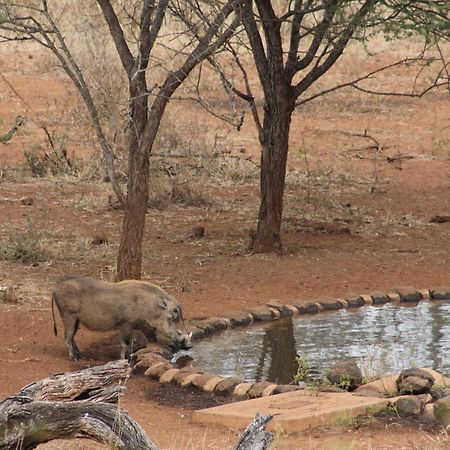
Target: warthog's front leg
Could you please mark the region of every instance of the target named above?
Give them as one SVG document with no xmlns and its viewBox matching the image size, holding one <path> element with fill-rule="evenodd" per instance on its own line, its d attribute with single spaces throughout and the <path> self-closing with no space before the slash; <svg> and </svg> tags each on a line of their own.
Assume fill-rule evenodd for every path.
<svg viewBox="0 0 450 450">
<path fill-rule="evenodd" d="M 121 348 L 120 359 L 128 359 L 130 355 L 131 349 L 130 350 L 131 334 L 131 329 L 128 327 L 122 327 L 120 330 L 120 340 Z"/>
</svg>

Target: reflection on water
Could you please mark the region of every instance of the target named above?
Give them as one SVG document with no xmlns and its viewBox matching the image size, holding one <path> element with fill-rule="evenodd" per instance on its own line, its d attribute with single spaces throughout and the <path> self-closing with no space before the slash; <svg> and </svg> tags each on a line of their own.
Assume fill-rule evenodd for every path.
<svg viewBox="0 0 450 450">
<path fill-rule="evenodd" d="M 278 320 L 262 326 L 254 326 L 241 330 L 228 330 L 211 338 L 197 342 L 190 352 L 196 366 L 206 372 L 226 376 L 235 376 L 254 381 L 268 380 L 280 383 L 290 383 L 295 372 L 294 356 L 301 354 L 318 373 L 322 373 L 337 361 L 347 358 L 355 358 L 365 376 L 383 375 L 396 372 L 409 367 L 432 367 L 450 376 L 450 303 L 434 303 L 423 301 L 416 306 L 400 306 L 389 304 L 379 307 L 368 306 L 355 310 L 343 310 L 333 313 L 323 313 L 313 316 L 302 316 L 298 318 Z"/>
</svg>

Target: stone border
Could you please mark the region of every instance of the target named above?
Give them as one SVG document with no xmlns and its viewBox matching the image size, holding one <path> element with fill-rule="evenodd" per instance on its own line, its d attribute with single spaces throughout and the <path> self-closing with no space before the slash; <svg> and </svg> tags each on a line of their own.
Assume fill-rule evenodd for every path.
<svg viewBox="0 0 450 450">
<path fill-rule="evenodd" d="M 409 287 L 395 289 L 392 293 L 375 292 L 336 299 L 325 298 L 303 304 L 295 300 L 288 304 L 283 304 L 276 301 L 267 302 L 265 306 L 259 306 L 243 311 L 235 311 L 214 317 L 189 321 L 187 327 L 194 340 L 210 336 L 226 329 L 249 325 L 258 322 L 266 322 L 296 315 L 311 314 L 327 311 L 359 307 L 367 305 L 382 305 L 390 302 L 401 303 L 416 303 L 422 300 L 450 300 L 450 287 L 441 287 L 429 289 L 417 289 Z M 236 377 L 223 377 L 205 373 L 194 367 L 179 368 L 168 360 L 172 357 L 163 347 L 150 343 L 146 348 L 137 351 L 135 355 L 137 361 L 135 367 L 145 371 L 145 375 L 151 378 L 158 379 L 160 383 L 175 383 L 183 387 L 194 386 L 204 391 L 222 395 L 230 395 L 238 399 L 255 398 L 303 389 L 305 387 L 293 385 L 279 385 L 266 381 L 251 383 Z"/>
</svg>

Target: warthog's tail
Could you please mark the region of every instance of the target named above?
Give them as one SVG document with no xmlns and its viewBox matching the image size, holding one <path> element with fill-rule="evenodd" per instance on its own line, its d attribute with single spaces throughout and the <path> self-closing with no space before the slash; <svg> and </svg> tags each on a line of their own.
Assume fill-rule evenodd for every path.
<svg viewBox="0 0 450 450">
<path fill-rule="evenodd" d="M 56 299 L 55 293 L 52 293 L 52 308 L 53 326 L 55 336 L 57 336 L 57 326 L 55 318 L 54 307 L 54 303 Z"/>
</svg>

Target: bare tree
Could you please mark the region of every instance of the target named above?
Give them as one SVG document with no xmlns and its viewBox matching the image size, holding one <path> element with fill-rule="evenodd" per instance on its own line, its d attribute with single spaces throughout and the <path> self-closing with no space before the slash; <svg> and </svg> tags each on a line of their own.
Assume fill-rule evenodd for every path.
<svg viewBox="0 0 450 450">
<path fill-rule="evenodd" d="M 128 119 L 125 143 L 128 156 L 127 191 L 123 191 L 115 176 L 114 163 L 115 157 L 113 145 L 108 139 L 89 85 L 65 38 L 57 19 L 69 1 L 49 0 L 0 0 L 0 31 L 2 40 L 33 40 L 52 52 L 77 89 L 85 104 L 104 158 L 113 189 L 124 211 L 121 238 L 117 261 L 117 280 L 141 278 L 142 248 L 149 191 L 149 159 L 164 112 L 173 94 L 186 79 L 195 67 L 218 50 L 230 37 L 241 21 L 234 10 L 240 0 L 214 0 L 203 5 L 193 0 L 125 0 L 114 2 L 107 0 L 96 0 L 113 42 L 128 82 Z M 195 25 L 197 33 L 187 35 L 182 27 L 183 21 L 177 20 L 171 12 L 181 9 L 189 12 L 191 23 Z M 161 40 L 164 21 L 172 20 L 170 41 L 177 39 L 177 46 L 170 48 Z M 157 69 L 164 74 L 149 87 L 148 79 Z M 155 48 L 159 45 L 163 46 L 167 56 L 164 60 L 157 56 Z"/>
<path fill-rule="evenodd" d="M 381 94 L 404 95 L 420 97 L 433 88 L 449 84 L 448 67 L 438 44 L 441 38 L 448 38 L 448 29 L 450 5 L 447 1 L 373 0 L 294 0 L 283 2 L 268 0 L 248 0 L 243 4 L 237 5 L 248 39 L 243 45 L 249 45 L 256 66 L 263 95 L 263 107 L 261 111 L 251 90 L 245 66 L 241 59 L 242 52 L 230 48 L 238 67 L 242 70 L 245 89 L 238 89 L 234 83 L 226 82 L 234 92 L 249 103 L 257 129 L 261 150 L 260 203 L 257 232 L 253 234 L 250 248 L 256 252 L 268 252 L 281 249 L 280 233 L 282 216 L 289 133 L 292 114 L 296 108 L 323 95 L 344 87 L 352 87 L 362 91 Z M 351 41 L 358 40 L 365 43 L 373 33 L 387 33 L 393 38 L 414 34 L 423 38 L 423 51 L 415 57 L 403 59 L 344 83 L 311 93 L 311 87 L 333 67 L 340 58 Z M 442 63 L 435 78 L 429 86 L 420 91 L 414 86 L 411 92 L 398 93 L 373 91 L 361 83 L 365 80 L 372 79 L 379 72 L 399 66 L 415 63 L 419 63 L 419 72 L 438 58 Z M 437 47 L 436 56 L 429 58 L 428 52 L 432 46 Z"/>
</svg>

